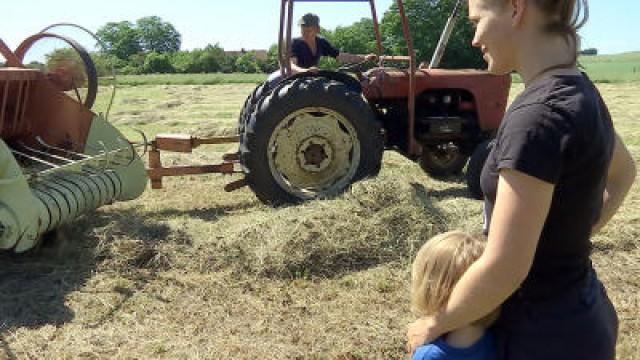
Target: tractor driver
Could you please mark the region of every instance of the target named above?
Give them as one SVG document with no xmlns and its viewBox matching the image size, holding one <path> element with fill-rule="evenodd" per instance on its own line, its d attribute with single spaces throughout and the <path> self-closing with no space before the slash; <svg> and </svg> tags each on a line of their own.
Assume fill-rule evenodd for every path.
<svg viewBox="0 0 640 360">
<path fill-rule="evenodd" d="M 374 54 L 362 55 L 345 53 L 338 50 L 326 39 L 318 35 L 320 31 L 320 23 L 318 15 L 307 13 L 298 22 L 301 28 L 301 37 L 293 39 L 291 49 L 291 66 L 293 74 L 306 71 L 318 71 L 317 67 L 321 56 L 330 56 L 343 63 L 353 63 L 365 61 L 374 61 L 378 57 Z"/>
<path fill-rule="evenodd" d="M 311 13 L 307 13 L 298 22 L 301 28 L 301 36 L 292 40 L 291 49 L 291 66 L 292 74 L 304 72 L 317 72 L 319 61 L 322 56 L 330 56 L 343 63 L 353 63 L 365 61 L 375 61 L 378 55 L 372 54 L 363 55 L 357 54 L 351 54 L 339 51 L 326 39 L 318 35 L 320 31 L 320 20 L 318 16 Z M 270 75 L 268 81 L 271 87 L 273 86 L 283 78 L 278 70 Z"/>
</svg>

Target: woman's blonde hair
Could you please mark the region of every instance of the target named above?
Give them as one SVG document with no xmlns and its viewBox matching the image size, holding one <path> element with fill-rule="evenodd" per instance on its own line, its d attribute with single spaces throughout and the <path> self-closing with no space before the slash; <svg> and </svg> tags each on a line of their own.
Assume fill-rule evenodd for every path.
<svg viewBox="0 0 640 360">
<path fill-rule="evenodd" d="M 464 273 L 483 253 L 485 246 L 484 239 L 471 236 L 461 231 L 451 231 L 435 236 L 427 241 L 418 252 L 412 266 L 411 283 L 411 309 L 417 316 L 428 316 L 436 314 L 444 308 L 455 285 Z"/>
<path fill-rule="evenodd" d="M 587 22 L 589 15 L 588 0 L 531 0 L 535 6 L 545 14 L 549 20 L 542 31 L 549 33 L 564 36 L 567 41 L 575 50 L 574 65 L 577 61 L 577 56 L 580 44 L 578 30 Z M 506 4 L 507 0 L 490 0 L 494 3 Z"/>
</svg>

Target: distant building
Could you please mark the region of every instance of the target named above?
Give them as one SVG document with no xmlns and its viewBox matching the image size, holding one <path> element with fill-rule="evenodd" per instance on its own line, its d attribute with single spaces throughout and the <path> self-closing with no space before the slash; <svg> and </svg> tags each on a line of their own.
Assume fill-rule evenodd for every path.
<svg viewBox="0 0 640 360">
<path fill-rule="evenodd" d="M 249 52 L 254 52 L 257 60 L 261 60 L 266 61 L 268 57 L 267 50 L 250 50 L 242 49 L 238 51 L 225 51 L 225 55 L 228 56 L 238 57 Z"/>
</svg>

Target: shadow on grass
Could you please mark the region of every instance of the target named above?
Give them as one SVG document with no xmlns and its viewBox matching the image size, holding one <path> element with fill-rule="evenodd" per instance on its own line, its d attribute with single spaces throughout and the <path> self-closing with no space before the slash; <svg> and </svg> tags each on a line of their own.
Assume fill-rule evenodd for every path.
<svg viewBox="0 0 640 360">
<path fill-rule="evenodd" d="M 220 206 L 208 208 L 202 208 L 183 210 L 169 208 L 153 212 L 147 214 L 148 217 L 159 219 L 164 219 L 174 217 L 179 217 L 186 216 L 192 218 L 196 218 L 205 221 L 212 222 L 217 221 L 226 216 L 230 215 L 230 213 L 238 212 L 255 208 L 261 204 L 257 199 L 252 201 L 246 201 Z"/>
<path fill-rule="evenodd" d="M 433 197 L 438 200 L 441 200 L 445 198 L 455 197 L 456 198 L 464 198 L 473 199 L 468 189 L 466 177 L 463 175 L 454 175 L 450 176 L 437 178 L 439 181 L 444 182 L 448 185 L 446 188 L 440 189 L 428 189 L 428 195 Z"/>
<path fill-rule="evenodd" d="M 94 274 L 102 272 L 112 273 L 116 276 L 123 276 L 131 279 L 135 285 L 133 289 L 113 289 L 114 293 L 120 294 L 123 303 L 149 281 L 159 266 L 157 261 L 159 245 L 177 239 L 189 239 L 187 235 L 132 209 L 115 212 L 100 212 L 90 213 L 63 227 L 46 237 L 38 248 L 25 254 L 0 253 L 0 348 L 4 347 L 5 355 L 10 357 L 11 352 L 6 339 L 6 331 L 22 327 L 37 328 L 48 325 L 60 326 L 73 320 L 75 316 L 74 311 L 66 305 L 66 299 L 69 294 L 82 288 Z M 121 304 L 100 319 L 105 320 L 119 309 Z M 126 247 L 127 251 L 118 252 Z M 115 244 L 128 245 L 119 247 Z"/>
</svg>

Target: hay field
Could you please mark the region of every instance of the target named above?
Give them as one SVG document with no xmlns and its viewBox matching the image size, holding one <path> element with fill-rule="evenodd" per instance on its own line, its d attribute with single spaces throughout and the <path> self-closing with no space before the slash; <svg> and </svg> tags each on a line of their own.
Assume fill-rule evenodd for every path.
<svg viewBox="0 0 640 360">
<path fill-rule="evenodd" d="M 221 186 L 235 178 L 216 175 L 165 180 L 166 189 L 146 192 L 140 199 L 103 208 L 66 227 L 57 238 L 34 255 L 18 257 L 0 255 L 0 359 L 101 359 L 105 358 L 130 359 L 404 359 L 404 326 L 412 320 L 408 304 L 409 263 L 415 251 L 428 236 L 449 229 L 479 230 L 482 203 L 468 198 L 463 178 L 436 181 L 421 172 L 420 167 L 391 152 L 386 154 L 380 177 L 354 185 L 351 191 L 337 198 L 277 210 L 263 206 L 247 188 L 226 195 Z M 120 88 L 111 120 L 129 134 L 137 127 L 151 134 L 167 131 L 188 131 L 200 134 L 226 134 L 232 132 L 241 104 L 253 85 L 221 85 L 213 86 L 148 86 Z M 640 353 L 640 189 L 637 182 L 621 211 L 595 240 L 594 262 L 620 314 L 619 359 L 636 359 Z M 599 84 L 612 111 L 616 125 L 638 160 L 640 156 L 640 83 Z M 203 162 L 217 161 L 223 152 L 235 150 L 233 146 L 205 147 L 188 157 L 166 156 L 166 163 Z M 516 84 L 512 96 L 522 88 Z"/>
</svg>

